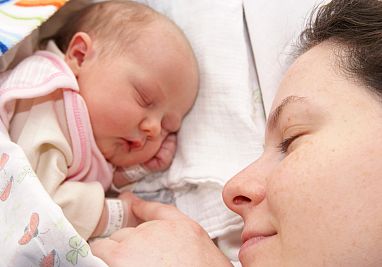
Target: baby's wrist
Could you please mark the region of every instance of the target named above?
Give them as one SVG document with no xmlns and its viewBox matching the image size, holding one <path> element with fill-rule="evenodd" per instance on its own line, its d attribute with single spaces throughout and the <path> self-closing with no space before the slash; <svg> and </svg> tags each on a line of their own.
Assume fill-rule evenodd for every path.
<svg viewBox="0 0 382 267">
<path fill-rule="evenodd" d="M 136 165 L 126 168 L 124 168 L 122 172 L 122 176 L 127 180 L 132 183 L 137 181 L 141 179 L 151 173 L 151 171 L 139 164 L 140 165 Z"/>
<path fill-rule="evenodd" d="M 136 227 L 139 223 L 139 222 L 135 215 L 133 214 L 131 206 L 132 204 L 131 200 L 128 200 L 122 197 L 121 198 L 119 197 L 121 200 L 123 205 L 124 213 L 123 227 Z"/>
<path fill-rule="evenodd" d="M 104 231 L 104 230 L 106 227 L 108 219 L 108 213 L 106 201 L 104 201 L 103 210 L 102 210 L 100 218 L 96 227 L 90 237 L 91 238 L 95 238 L 100 236 Z"/>
<path fill-rule="evenodd" d="M 116 172 L 114 174 L 113 180 L 111 186 L 111 190 L 118 193 L 121 193 L 125 191 L 129 191 L 133 188 L 134 183 L 140 180 L 146 176 L 152 173 L 150 170 L 140 165 L 134 165 L 134 166 L 126 168 L 118 168 Z"/>
<path fill-rule="evenodd" d="M 103 231 L 99 236 L 102 237 L 107 237 L 109 236 L 116 231 L 124 227 L 125 223 L 124 205 L 122 200 L 120 199 L 108 198 L 105 201 L 105 206 L 107 210 L 106 224 L 105 225 Z"/>
</svg>

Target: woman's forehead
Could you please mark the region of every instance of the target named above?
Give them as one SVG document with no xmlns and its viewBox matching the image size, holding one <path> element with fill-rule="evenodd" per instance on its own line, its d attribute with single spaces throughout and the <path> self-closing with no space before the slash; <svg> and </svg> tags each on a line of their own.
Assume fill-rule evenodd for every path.
<svg viewBox="0 0 382 267">
<path fill-rule="evenodd" d="M 318 94 L 322 94 L 328 91 L 327 93 L 332 93 L 328 90 L 335 80 L 336 81 L 344 79 L 337 68 L 337 61 L 334 55 L 332 46 L 322 44 L 314 47 L 298 57 L 286 72 L 282 80 L 272 106 L 272 111 L 283 102 L 286 97 L 293 95 L 303 97 L 315 98 Z"/>
</svg>

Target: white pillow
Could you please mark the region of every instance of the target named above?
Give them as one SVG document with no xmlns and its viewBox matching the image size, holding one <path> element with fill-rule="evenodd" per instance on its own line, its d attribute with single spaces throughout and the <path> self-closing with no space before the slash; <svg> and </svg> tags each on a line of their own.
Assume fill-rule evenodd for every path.
<svg viewBox="0 0 382 267">
<path fill-rule="evenodd" d="M 258 0 L 243 0 L 244 9 L 252 44 L 255 61 L 265 109 L 268 116 L 274 96 L 283 75 L 293 59 L 293 55 L 297 38 L 304 27 L 307 19 L 313 7 L 323 3 L 323 0 L 292 0 L 280 1 Z"/>
</svg>

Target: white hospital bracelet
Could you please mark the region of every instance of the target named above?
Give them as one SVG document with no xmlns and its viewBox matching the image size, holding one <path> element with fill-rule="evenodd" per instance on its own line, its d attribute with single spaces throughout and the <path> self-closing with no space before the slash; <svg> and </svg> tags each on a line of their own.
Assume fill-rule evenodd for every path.
<svg viewBox="0 0 382 267">
<path fill-rule="evenodd" d="M 123 171 L 123 177 L 130 181 L 130 182 L 134 182 L 139 180 L 149 174 L 151 172 L 140 165 L 135 165 L 128 168 L 124 168 Z"/>
<path fill-rule="evenodd" d="M 110 198 L 111 199 L 106 199 L 106 203 L 108 208 L 108 222 L 106 228 L 101 236 L 102 237 L 107 237 L 109 236 L 114 232 L 122 228 L 123 225 L 124 213 L 123 205 L 122 200 L 118 199 L 114 199 Z"/>
<path fill-rule="evenodd" d="M 120 194 L 121 193 L 128 191 L 132 191 L 134 187 L 134 184 L 132 183 L 126 185 L 119 188 L 117 187 L 112 183 L 110 187 L 112 191 L 113 191 Z"/>
</svg>

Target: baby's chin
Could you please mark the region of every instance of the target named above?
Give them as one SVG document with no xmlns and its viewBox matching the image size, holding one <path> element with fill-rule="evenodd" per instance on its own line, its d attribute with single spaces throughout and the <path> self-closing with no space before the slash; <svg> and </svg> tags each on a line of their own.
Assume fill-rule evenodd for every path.
<svg viewBox="0 0 382 267">
<path fill-rule="evenodd" d="M 113 157 L 110 159 L 108 159 L 108 162 L 115 166 L 123 168 L 129 167 L 134 165 L 139 164 L 139 162 L 134 160 L 126 159 L 126 157 L 122 158 L 118 157 Z"/>
<path fill-rule="evenodd" d="M 133 153 L 129 153 L 127 154 L 125 153 L 121 155 L 115 155 L 109 159 L 107 159 L 108 161 L 109 162 L 114 166 L 125 168 L 140 164 L 142 164 L 147 161 L 145 158 L 142 158 L 134 157 Z"/>
</svg>

